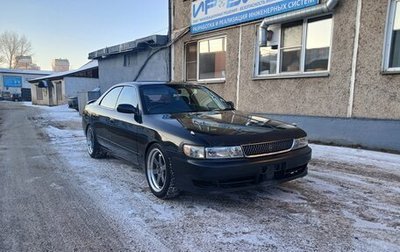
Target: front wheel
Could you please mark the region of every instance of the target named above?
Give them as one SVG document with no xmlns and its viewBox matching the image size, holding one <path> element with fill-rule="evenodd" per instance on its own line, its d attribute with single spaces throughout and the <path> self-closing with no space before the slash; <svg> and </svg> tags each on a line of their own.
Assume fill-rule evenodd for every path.
<svg viewBox="0 0 400 252">
<path fill-rule="evenodd" d="M 164 152 L 159 144 L 153 144 L 150 148 L 146 156 L 146 167 L 145 172 L 147 181 L 151 190 L 153 194 L 159 198 L 164 199 L 173 198 L 179 195 L 179 191 L 175 185 L 175 179 L 172 165 L 169 160 L 168 156 Z"/>
</svg>

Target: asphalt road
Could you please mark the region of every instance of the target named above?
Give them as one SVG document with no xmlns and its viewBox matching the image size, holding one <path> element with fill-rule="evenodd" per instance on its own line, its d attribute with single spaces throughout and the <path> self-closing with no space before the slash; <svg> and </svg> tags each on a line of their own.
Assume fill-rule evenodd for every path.
<svg viewBox="0 0 400 252">
<path fill-rule="evenodd" d="M 96 207 L 89 195 L 81 188 L 76 185 L 76 181 L 67 174 L 68 166 L 49 144 L 48 139 L 40 128 L 29 120 L 34 116 L 40 116 L 38 109 L 23 106 L 18 104 L 1 102 L 0 107 L 0 243 L 0 251 L 61 251 L 90 250 L 95 251 L 114 250 L 118 251 L 127 248 L 134 250 L 142 250 L 145 242 L 131 243 L 127 244 L 128 239 L 119 230 L 115 223 Z"/>
<path fill-rule="evenodd" d="M 253 190 L 227 194 L 199 195 L 185 194 L 174 200 L 165 201 L 155 198 L 148 188 L 143 174 L 136 168 L 122 161 L 110 158 L 98 160 L 91 159 L 85 151 L 85 140 L 77 113 L 66 108 L 42 108 L 27 106 L 20 103 L 0 102 L 0 251 L 400 251 L 400 159 L 397 155 L 321 146 L 313 146 L 314 158 L 309 167 L 311 172 L 307 177 L 272 188 L 259 187 Z"/>
</svg>

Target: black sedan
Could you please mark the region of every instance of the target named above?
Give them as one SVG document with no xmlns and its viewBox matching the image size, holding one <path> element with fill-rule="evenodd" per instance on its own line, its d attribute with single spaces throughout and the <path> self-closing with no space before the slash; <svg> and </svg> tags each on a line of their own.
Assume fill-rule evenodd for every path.
<svg viewBox="0 0 400 252">
<path fill-rule="evenodd" d="M 307 165 L 311 158 L 311 152 L 304 131 L 294 126 L 255 114 L 250 114 L 235 110 L 232 102 L 228 102 L 204 86 L 188 84 L 148 83 L 122 83 L 112 87 L 97 100 L 88 104 L 83 113 L 83 128 L 87 138 L 87 151 L 92 158 L 103 158 L 107 153 L 124 159 L 143 168 L 150 188 L 153 194 L 160 198 L 171 198 L 177 196 L 180 191 L 192 191 L 196 192 L 211 191 L 235 190 L 261 184 L 277 184 L 307 175 Z"/>
</svg>

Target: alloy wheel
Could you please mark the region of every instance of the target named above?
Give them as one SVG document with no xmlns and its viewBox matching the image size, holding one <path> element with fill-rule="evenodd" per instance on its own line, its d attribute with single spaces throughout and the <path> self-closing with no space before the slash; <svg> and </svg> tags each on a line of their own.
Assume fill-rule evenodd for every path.
<svg viewBox="0 0 400 252">
<path fill-rule="evenodd" d="M 164 156 L 160 150 L 156 148 L 151 150 L 148 156 L 147 165 L 147 176 L 149 181 L 149 185 L 151 186 L 154 191 L 158 192 L 162 191 L 165 185 L 166 181 L 167 173 L 167 169 L 165 160 Z"/>
<path fill-rule="evenodd" d="M 93 154 L 94 146 L 94 136 L 93 131 L 91 127 L 89 127 L 89 130 L 88 128 L 86 136 L 87 148 L 88 152 L 90 155 Z"/>
</svg>

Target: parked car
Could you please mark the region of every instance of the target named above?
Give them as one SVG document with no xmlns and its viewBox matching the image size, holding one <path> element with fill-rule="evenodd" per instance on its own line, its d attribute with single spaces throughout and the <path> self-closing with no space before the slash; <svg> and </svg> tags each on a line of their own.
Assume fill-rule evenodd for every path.
<svg viewBox="0 0 400 252">
<path fill-rule="evenodd" d="M 108 153 L 127 160 L 144 169 L 148 184 L 153 194 L 160 198 L 171 198 L 177 196 L 180 191 L 202 192 L 207 191 L 229 191 L 245 188 L 263 183 L 271 185 L 288 181 L 305 176 L 308 170 L 307 165 L 311 158 L 311 151 L 304 131 L 292 125 L 270 119 L 264 116 L 235 110 L 232 102 L 228 102 L 204 86 L 188 84 L 148 83 L 122 83 L 112 87 L 97 100 L 86 106 L 83 113 L 82 122 L 87 141 L 87 149 L 90 156 L 94 158 L 104 157 Z"/>
<path fill-rule="evenodd" d="M 76 97 L 68 97 L 68 107 L 72 109 L 74 109 L 78 111 L 79 111 L 78 98 L 79 97 L 74 96 Z"/>
<path fill-rule="evenodd" d="M 2 91 L 1 94 L 2 100 L 4 100 L 11 101 L 12 99 L 12 94 L 8 91 Z"/>
<path fill-rule="evenodd" d="M 21 94 L 17 94 L 15 93 L 11 95 L 11 100 L 17 102 L 18 101 L 22 101 L 22 97 Z"/>
<path fill-rule="evenodd" d="M 12 93 L 9 91 L 1 91 L 1 98 L 2 100 L 13 101 L 22 101 L 22 97 L 20 93 Z"/>
</svg>

